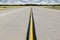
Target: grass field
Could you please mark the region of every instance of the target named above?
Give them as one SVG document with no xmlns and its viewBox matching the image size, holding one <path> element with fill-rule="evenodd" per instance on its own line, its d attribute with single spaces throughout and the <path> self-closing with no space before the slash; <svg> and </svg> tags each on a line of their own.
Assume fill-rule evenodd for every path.
<svg viewBox="0 0 60 40">
<path fill-rule="evenodd" d="M 43 6 L 46 8 L 55 9 L 60 10 L 60 6 L 54 6 L 56 7 L 50 6 Z"/>
<path fill-rule="evenodd" d="M 13 8 L 20 8 L 25 6 L 0 6 L 0 11 L 3 10 L 5 10 Z M 50 6 L 38 6 L 41 7 L 47 8 L 54 9 L 60 10 L 60 6 L 54 6 L 56 7 Z"/>
<path fill-rule="evenodd" d="M 21 8 L 23 6 L 0 6 L 0 11 L 3 10 L 5 10 L 13 8 Z"/>
</svg>

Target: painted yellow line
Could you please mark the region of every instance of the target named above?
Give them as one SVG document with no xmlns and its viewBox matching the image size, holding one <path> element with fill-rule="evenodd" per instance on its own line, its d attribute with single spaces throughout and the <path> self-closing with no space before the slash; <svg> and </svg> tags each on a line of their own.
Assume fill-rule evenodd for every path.
<svg viewBox="0 0 60 40">
<path fill-rule="evenodd" d="M 30 25 L 29 36 L 29 40 L 33 40 L 33 22 L 32 17 L 32 13 L 30 13 Z M 32 11 L 31 10 L 31 12 L 32 12 Z"/>
<path fill-rule="evenodd" d="M 30 16 L 29 24 L 28 28 L 26 40 L 37 40 L 36 35 L 35 28 L 33 15 L 32 9 L 31 7 Z"/>
</svg>

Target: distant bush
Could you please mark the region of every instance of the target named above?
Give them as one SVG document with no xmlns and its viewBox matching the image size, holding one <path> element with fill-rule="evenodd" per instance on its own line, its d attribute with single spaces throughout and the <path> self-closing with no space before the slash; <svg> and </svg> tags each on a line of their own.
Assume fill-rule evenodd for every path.
<svg viewBox="0 0 60 40">
<path fill-rule="evenodd" d="M 2 7 L 5 8 L 7 7 Z"/>
</svg>

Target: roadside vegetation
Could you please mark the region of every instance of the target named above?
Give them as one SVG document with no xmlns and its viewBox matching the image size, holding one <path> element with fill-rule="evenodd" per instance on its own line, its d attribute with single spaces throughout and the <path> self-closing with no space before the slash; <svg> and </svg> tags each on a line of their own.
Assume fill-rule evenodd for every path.
<svg viewBox="0 0 60 40">
<path fill-rule="evenodd" d="M 43 6 L 46 8 L 55 9 L 60 10 L 60 6 Z"/>
<path fill-rule="evenodd" d="M 21 8 L 23 6 L 0 6 L 0 11 L 3 10 L 5 10 L 15 8 Z"/>
<path fill-rule="evenodd" d="M 0 10 L 3 10 L 15 8 L 19 8 L 27 6 L 34 6 L 43 7 L 47 8 L 60 10 L 60 4 L 58 5 L 45 5 L 39 4 L 41 5 L 33 4 L 26 4 L 24 5 L 0 5 Z"/>
</svg>

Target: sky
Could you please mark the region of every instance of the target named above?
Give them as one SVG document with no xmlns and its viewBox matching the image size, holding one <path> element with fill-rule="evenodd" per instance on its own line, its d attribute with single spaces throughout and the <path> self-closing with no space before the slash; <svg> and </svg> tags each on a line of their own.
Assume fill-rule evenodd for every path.
<svg viewBox="0 0 60 40">
<path fill-rule="evenodd" d="M 34 3 L 32 4 L 37 3 L 43 3 L 41 4 L 48 3 L 59 3 L 60 5 L 60 0 L 0 0 L 0 4 L 5 3 L 13 3 L 17 4 L 22 3 L 20 4 L 25 3 Z"/>
</svg>

